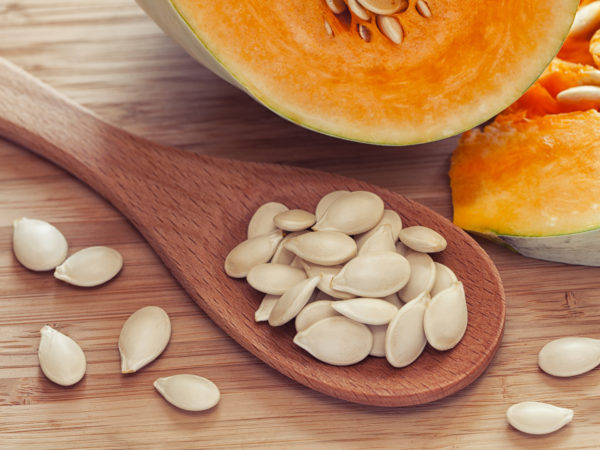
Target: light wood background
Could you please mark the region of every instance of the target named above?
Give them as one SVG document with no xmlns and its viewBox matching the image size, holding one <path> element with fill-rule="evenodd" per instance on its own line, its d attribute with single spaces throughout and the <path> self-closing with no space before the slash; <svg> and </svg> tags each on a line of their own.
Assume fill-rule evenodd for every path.
<svg viewBox="0 0 600 450">
<path fill-rule="evenodd" d="M 497 356 L 481 378 L 458 394 L 428 405 L 408 408 L 372 408 L 333 399 L 292 382 L 253 357 L 222 333 L 184 293 L 133 227 L 100 197 L 61 170 L 13 144 L 0 140 L 0 448 L 310 448 L 600 448 L 600 371 L 569 379 L 552 378 L 536 368 L 537 351 L 548 341 L 568 334 L 600 338 L 600 269 L 555 264 L 523 258 L 487 242 L 480 242 L 496 262 L 505 285 L 508 306 L 505 336 Z M 202 68 L 174 44 L 130 0 L 18 0 L 0 0 L 0 54 L 113 123 L 157 142 L 201 153 L 243 160 L 277 162 L 320 169 L 351 176 L 395 190 L 450 218 L 451 204 L 446 172 L 455 140 L 406 148 L 381 148 L 345 142 L 315 134 L 284 121 Z M 79 289 L 61 283 L 48 274 L 31 273 L 17 263 L 11 251 L 12 220 L 24 216 L 46 219 L 60 227 L 74 249 L 97 244 L 114 246 L 123 254 L 126 264 L 118 278 L 101 288 Z M 131 312 L 150 303 L 164 307 L 172 319 L 173 337 L 163 356 L 134 376 L 121 376 L 116 343 L 121 325 Z M 38 330 L 46 323 L 77 339 L 88 356 L 88 373 L 82 382 L 71 388 L 61 388 L 44 379 L 37 362 Z M 186 413 L 169 406 L 151 386 L 157 377 L 188 372 L 210 377 L 223 391 L 218 407 L 203 413 Z M 573 422 L 554 435 L 529 437 L 510 428 L 503 417 L 508 405 L 525 400 L 544 401 L 576 410 Z"/>
</svg>

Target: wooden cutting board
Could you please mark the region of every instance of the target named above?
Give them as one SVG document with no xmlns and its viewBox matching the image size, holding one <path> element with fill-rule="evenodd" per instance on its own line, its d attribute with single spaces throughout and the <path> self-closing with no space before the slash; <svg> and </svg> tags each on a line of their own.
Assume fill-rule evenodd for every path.
<svg viewBox="0 0 600 450">
<path fill-rule="evenodd" d="M 61 170 L 11 143 L 0 140 L 0 418 L 0 448 L 199 448 L 203 447 L 336 448 L 596 448 L 600 446 L 600 370 L 572 379 L 555 379 L 537 369 L 537 352 L 547 341 L 570 334 L 600 338 L 600 269 L 555 264 L 528 259 L 481 240 L 500 270 L 507 296 L 507 322 L 503 343 L 491 366 L 478 381 L 457 394 L 429 405 L 409 408 L 380 408 L 363 406 L 333 399 L 296 384 L 255 359 L 216 327 L 184 293 L 133 227 L 104 200 Z M 336 140 L 299 128 L 274 115 L 197 64 L 165 36 L 130 0 L 76 1 L 0 0 L 0 54 L 110 121 L 147 139 L 201 153 L 254 161 L 280 162 L 348 175 L 395 190 L 451 218 L 451 203 L 447 172 L 455 139 L 409 148 L 381 148 Z M 17 263 L 11 251 L 12 220 L 23 216 L 45 219 L 57 225 L 67 237 L 73 250 L 92 245 L 111 245 L 122 253 L 126 264 L 121 274 L 108 285 L 92 289 L 73 288 L 54 279 L 51 275 L 28 272 Z M 120 375 L 116 343 L 122 322 L 135 310 L 150 303 L 165 308 L 172 319 L 173 337 L 163 356 L 140 372 L 129 376 Z M 81 384 L 62 389 L 45 379 L 37 364 L 39 329 L 47 323 L 76 338 L 87 352 L 88 372 Z M 215 409 L 201 413 L 186 413 L 169 406 L 151 387 L 156 377 L 187 372 L 209 377 L 222 389 L 222 400 Z M 555 434 L 539 437 L 526 436 L 510 428 L 503 415 L 510 404 L 528 400 L 544 401 L 576 410 L 573 422 Z"/>
</svg>

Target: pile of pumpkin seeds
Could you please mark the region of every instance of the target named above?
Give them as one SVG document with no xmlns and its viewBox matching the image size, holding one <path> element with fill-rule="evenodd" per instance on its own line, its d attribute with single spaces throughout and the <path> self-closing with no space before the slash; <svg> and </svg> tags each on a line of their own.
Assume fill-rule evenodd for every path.
<svg viewBox="0 0 600 450">
<path fill-rule="evenodd" d="M 443 251 L 447 244 L 445 238 L 433 229 L 422 226 L 402 227 L 402 219 L 394 210 L 386 209 L 381 198 L 374 193 L 363 191 L 333 191 L 319 201 L 315 213 L 288 207 L 278 202 L 270 202 L 260 206 L 249 221 L 247 239 L 231 250 L 225 261 L 225 272 L 233 278 L 245 278 L 252 287 L 265 295 L 255 314 L 256 322 L 266 321 L 272 326 L 280 326 L 294 320 L 297 333 L 293 342 L 322 362 L 340 366 L 358 363 L 368 356 L 385 357 L 393 367 L 406 367 L 418 358 L 428 342 L 433 348 L 442 351 L 455 347 L 463 337 L 467 326 L 467 305 L 463 286 L 450 268 L 433 260 L 429 254 Z"/>
</svg>

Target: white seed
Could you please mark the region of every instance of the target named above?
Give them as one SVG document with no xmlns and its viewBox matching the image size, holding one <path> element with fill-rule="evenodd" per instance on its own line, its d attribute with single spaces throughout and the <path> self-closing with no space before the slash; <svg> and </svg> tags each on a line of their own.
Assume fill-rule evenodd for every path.
<svg viewBox="0 0 600 450">
<path fill-rule="evenodd" d="M 350 237 L 343 233 L 335 231 L 317 231 L 303 234 L 295 237 L 286 242 L 285 248 L 292 252 L 304 260 L 321 265 L 336 265 L 347 261 L 354 257 L 357 253 L 357 249 L 355 241 Z"/>
<path fill-rule="evenodd" d="M 600 2 L 596 1 L 580 8 L 577 12 L 573 23 L 569 32 L 569 36 L 576 36 L 586 34 L 592 32 L 600 27 Z"/>
<path fill-rule="evenodd" d="M 188 411 L 201 411 L 209 409 L 213 407 L 219 402 L 220 396 L 220 392 L 218 388 L 212 381 L 200 376 L 188 374 L 179 374 L 174 376 L 159 378 L 153 384 L 159 393 L 171 404 L 181 409 Z"/>
<path fill-rule="evenodd" d="M 417 252 L 412 252 L 405 256 L 410 265 L 410 277 L 406 285 L 397 294 L 405 303 L 415 298 L 423 292 L 430 292 L 434 284 L 436 277 L 436 267 L 434 262 L 428 254 Z"/>
<path fill-rule="evenodd" d="M 340 315 L 332 306 L 332 300 L 317 300 L 305 306 L 295 318 L 295 327 L 297 332 L 303 331 L 320 320 L 330 317 L 338 316 Z"/>
<path fill-rule="evenodd" d="M 508 421 L 514 428 L 525 433 L 539 435 L 551 433 L 561 428 L 570 422 L 573 417 L 573 410 L 554 406 L 546 403 L 528 401 L 513 405 L 507 410 L 506 415 Z"/>
<path fill-rule="evenodd" d="M 346 9 L 346 6 L 343 0 L 326 0 L 326 3 L 330 10 L 335 14 L 339 14 L 343 13 Z"/>
<path fill-rule="evenodd" d="M 298 232 L 293 232 L 286 235 L 279 243 L 270 261 L 271 263 L 284 264 L 290 265 L 296 257 L 294 253 L 285 248 L 285 243 L 291 239 L 304 233 L 307 231 L 300 231 Z"/>
<path fill-rule="evenodd" d="M 427 227 L 421 226 L 410 226 L 412 227 L 403 228 L 399 234 L 399 239 L 408 247 L 413 250 L 426 253 L 439 252 L 445 249 L 447 245 L 445 238 L 435 231 Z"/>
<path fill-rule="evenodd" d="M 376 357 L 385 357 L 385 338 L 388 326 L 387 324 L 385 325 L 368 325 L 368 326 L 372 333 L 373 337 L 373 345 L 369 354 Z"/>
<path fill-rule="evenodd" d="M 362 191 L 357 191 L 347 194 L 338 196 L 328 207 L 322 217 L 313 227 L 314 230 L 321 231 L 338 231 L 349 235 L 353 235 L 365 232 L 376 226 L 383 216 L 384 206 L 383 202 L 379 196 L 370 192 Z"/>
<path fill-rule="evenodd" d="M 155 306 L 148 306 L 135 311 L 126 321 L 121 330 L 118 342 L 118 346 L 121 357 L 121 373 L 132 373 L 137 371 L 151 362 L 159 356 L 166 347 L 170 339 L 171 333 L 171 325 L 170 320 L 167 314 L 162 308 Z"/>
<path fill-rule="evenodd" d="M 59 266 L 54 270 L 54 277 L 73 285 L 84 287 L 90 287 L 102 284 L 110 280 L 116 276 L 123 266 L 123 260 L 121 254 L 117 251 L 111 248 L 102 246 L 96 246 L 83 249 L 73 254 L 68 258 Z"/>
<path fill-rule="evenodd" d="M 376 14 L 390 15 L 404 9 L 408 6 L 408 0 L 357 0 L 363 7 Z"/>
<path fill-rule="evenodd" d="M 302 262 L 303 264 L 303 259 L 295 255 L 291 262 L 289 263 L 290 267 L 295 268 L 302 270 L 304 270 L 303 267 Z"/>
<path fill-rule="evenodd" d="M 427 308 L 424 320 L 424 328 L 427 339 L 431 346 L 440 351 L 448 350 L 456 346 L 463 336 L 467 328 L 468 318 L 467 306 L 464 289 L 462 283 L 458 282 L 433 297 Z"/>
<path fill-rule="evenodd" d="M 273 220 L 276 215 L 289 209 L 286 206 L 278 202 L 268 202 L 258 208 L 250 220 L 248 225 L 247 238 L 251 239 L 255 237 L 271 233 L 277 229 L 277 228 Z"/>
<path fill-rule="evenodd" d="M 357 1 L 358 0 L 347 0 L 348 7 L 352 13 L 358 17 L 359 18 L 367 22 L 370 18 L 369 14 L 366 9 L 361 6 Z"/>
<path fill-rule="evenodd" d="M 255 322 L 267 321 L 271 312 L 275 305 L 278 300 L 279 300 L 280 296 L 276 295 L 266 294 L 263 298 L 258 308 L 255 312 Z"/>
<path fill-rule="evenodd" d="M 281 230 L 276 230 L 268 234 L 255 237 L 242 242 L 230 251 L 226 258 L 224 266 L 226 272 L 230 277 L 239 278 L 245 277 L 250 269 L 258 264 L 265 263 L 271 259 L 279 243 L 283 238 L 283 234 Z"/>
<path fill-rule="evenodd" d="M 337 312 L 355 321 L 369 325 L 383 325 L 388 324 L 395 315 L 398 310 L 395 306 L 385 300 L 373 298 L 356 298 L 354 299 L 335 301 L 332 306 Z"/>
<path fill-rule="evenodd" d="M 589 66 L 585 66 L 585 69 L 582 68 L 582 71 L 577 81 L 579 85 L 600 85 L 600 70 L 593 68 Z M 590 47 L 590 51 L 592 54 L 594 53 Z"/>
<path fill-rule="evenodd" d="M 547 373 L 554 376 L 563 377 L 567 377 L 579 375 L 592 370 L 600 364 L 600 340 L 582 337 L 565 337 L 547 343 L 540 351 L 538 355 L 538 363 L 540 368 Z"/>
<path fill-rule="evenodd" d="M 13 240 L 13 250 L 16 258 L 25 268 L 35 271 L 45 271 L 53 269 L 64 261 L 67 255 L 68 249 L 67 241 L 61 232 L 55 227 L 49 223 L 42 220 L 23 218 L 14 221 Z"/>
<path fill-rule="evenodd" d="M 365 297 L 384 297 L 396 292 L 406 284 L 410 276 L 410 266 L 405 257 L 393 252 L 371 255 L 358 256 L 348 262 L 332 280 L 332 287 L 337 290 Z"/>
<path fill-rule="evenodd" d="M 430 18 L 432 15 L 431 11 L 429 6 L 425 0 L 417 0 L 416 4 L 415 6 L 420 15 L 421 15 L 426 18 Z"/>
<path fill-rule="evenodd" d="M 436 295 L 440 292 L 448 288 L 453 284 L 458 282 L 457 277 L 451 269 L 445 265 L 437 262 L 434 262 L 436 268 L 435 273 L 435 281 L 431 289 L 430 293 L 433 298 Z"/>
<path fill-rule="evenodd" d="M 396 252 L 395 243 L 392 234 L 391 225 L 386 224 L 379 227 L 376 232 L 369 237 L 363 244 L 359 250 L 358 255 L 364 255 L 390 252 Z"/>
<path fill-rule="evenodd" d="M 327 20 L 324 20 L 324 27 L 327 34 L 331 37 L 335 36 L 332 28 L 330 24 Z"/>
<path fill-rule="evenodd" d="M 315 222 L 315 215 L 307 211 L 299 209 L 293 209 L 277 214 L 273 220 L 276 226 L 281 229 L 287 231 L 300 231 L 311 227 Z"/>
<path fill-rule="evenodd" d="M 557 94 L 556 99 L 559 103 L 565 104 L 569 104 L 587 101 L 594 102 L 600 102 L 600 86 L 592 86 L 584 85 L 582 86 L 577 86 L 566 89 L 562 91 Z"/>
<path fill-rule="evenodd" d="M 402 228 L 402 221 L 399 215 L 393 210 L 385 209 L 382 217 L 378 223 L 370 230 L 366 232 L 355 237 L 359 251 L 363 245 L 372 235 L 378 231 L 380 227 L 387 224 L 391 227 L 392 238 L 394 242 L 398 241 L 398 237 L 399 233 Z"/>
<path fill-rule="evenodd" d="M 357 27 L 358 33 L 361 38 L 366 42 L 370 42 L 372 37 L 370 29 L 366 26 L 362 24 L 358 24 Z"/>
<path fill-rule="evenodd" d="M 339 197 L 346 194 L 350 194 L 350 191 L 342 190 L 334 191 L 327 194 L 321 198 L 316 207 L 315 215 L 317 223 L 321 219 L 325 212 L 331 204 Z"/>
<path fill-rule="evenodd" d="M 369 355 L 373 342 L 373 335 L 367 326 L 342 316 L 324 318 L 306 329 L 296 334 L 293 342 L 318 359 L 329 364 L 343 366 L 354 364 L 359 362 Z"/>
<path fill-rule="evenodd" d="M 351 294 L 339 291 L 337 291 L 331 287 L 332 280 L 341 270 L 343 266 L 339 265 L 331 266 L 327 266 L 317 265 L 303 260 L 302 265 L 308 277 L 321 276 L 321 279 L 317 287 L 322 292 L 334 298 L 345 299 L 354 298 Z"/>
<path fill-rule="evenodd" d="M 305 271 L 286 265 L 269 263 L 264 263 L 253 267 L 248 273 L 247 278 L 248 283 L 255 289 L 266 294 L 278 295 L 282 295 L 293 286 L 306 278 Z"/>
<path fill-rule="evenodd" d="M 292 320 L 302 309 L 307 303 L 311 297 L 321 277 L 312 277 L 301 281 L 297 283 L 284 293 L 275 305 L 269 316 L 268 322 L 272 326 L 280 326 Z"/>
<path fill-rule="evenodd" d="M 378 15 L 376 21 L 378 26 L 381 32 L 391 41 L 395 44 L 401 44 L 404 38 L 404 32 L 402 26 L 396 17 L 383 15 Z"/>
<path fill-rule="evenodd" d="M 400 308 L 388 326 L 385 338 L 385 354 L 386 358 L 391 365 L 395 367 L 404 367 L 409 365 L 417 359 L 423 351 L 427 342 L 423 325 L 427 302 L 429 301 L 429 296 L 426 292 L 417 298 L 406 304 Z"/>
<path fill-rule="evenodd" d="M 382 298 L 384 300 L 390 303 L 398 308 L 402 307 L 404 303 L 399 298 L 397 293 L 394 293 Z"/>
<path fill-rule="evenodd" d="M 85 373 L 86 369 L 86 358 L 84 353 L 78 343 L 71 338 L 52 328 L 47 325 L 40 330 L 41 338 L 39 346 L 38 355 L 40 366 L 45 376 L 54 383 L 64 386 L 70 386 L 81 380 Z"/>
<path fill-rule="evenodd" d="M 413 251 L 412 250 L 408 248 L 405 244 L 398 240 L 396 243 L 395 248 L 396 246 L 396 252 L 401 255 L 406 256 L 409 252 Z"/>
</svg>

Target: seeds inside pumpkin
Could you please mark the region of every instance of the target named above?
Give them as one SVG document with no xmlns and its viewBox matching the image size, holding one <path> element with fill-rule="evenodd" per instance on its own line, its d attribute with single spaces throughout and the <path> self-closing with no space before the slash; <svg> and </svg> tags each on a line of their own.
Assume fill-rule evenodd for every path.
<svg viewBox="0 0 600 450">
<path fill-rule="evenodd" d="M 335 14 L 339 14 L 343 13 L 346 9 L 346 5 L 343 0 L 325 0 L 327 5 L 331 11 Z"/>
<path fill-rule="evenodd" d="M 381 15 L 377 17 L 377 24 L 381 32 L 389 39 L 396 44 L 401 44 L 403 40 L 404 36 L 404 32 L 402 27 L 399 21 L 394 17 Z"/>
<path fill-rule="evenodd" d="M 428 4 L 425 0 L 417 0 L 416 4 L 415 6 L 420 15 L 421 15 L 426 18 L 430 18 L 432 15 L 431 11 Z"/>
<path fill-rule="evenodd" d="M 385 15 L 390 15 L 405 9 L 408 7 L 408 0 L 357 0 L 361 5 L 370 11 L 376 14 Z"/>
<path fill-rule="evenodd" d="M 360 5 L 357 0 L 347 0 L 348 7 L 351 12 L 355 15 L 362 20 L 367 21 L 371 20 L 368 11 Z"/>
</svg>

